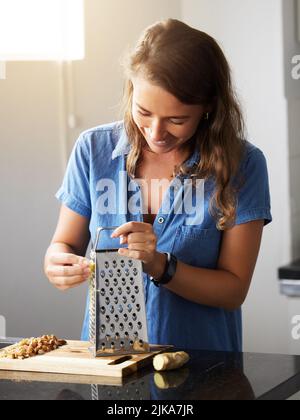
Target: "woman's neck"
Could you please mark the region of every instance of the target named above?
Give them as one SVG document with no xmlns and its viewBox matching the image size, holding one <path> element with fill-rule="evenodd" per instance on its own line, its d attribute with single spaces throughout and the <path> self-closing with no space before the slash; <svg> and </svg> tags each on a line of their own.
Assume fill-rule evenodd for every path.
<svg viewBox="0 0 300 420">
<path fill-rule="evenodd" d="M 169 167 L 173 167 L 178 166 L 185 162 L 190 156 L 192 152 L 192 144 L 184 145 L 179 149 L 177 149 L 168 153 L 162 154 L 158 154 L 152 151 L 148 147 L 144 147 L 142 151 L 143 161 L 149 163 L 166 165 Z"/>
</svg>

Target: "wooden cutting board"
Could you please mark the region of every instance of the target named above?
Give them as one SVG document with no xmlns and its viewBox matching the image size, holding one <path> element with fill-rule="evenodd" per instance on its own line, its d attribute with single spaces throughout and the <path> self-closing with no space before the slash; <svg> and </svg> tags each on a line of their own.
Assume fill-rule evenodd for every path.
<svg viewBox="0 0 300 420">
<path fill-rule="evenodd" d="M 128 376 L 151 363 L 154 356 L 170 348 L 172 346 L 151 346 L 151 352 L 146 354 L 123 356 L 113 356 L 94 358 L 88 348 L 92 345 L 88 342 L 72 341 L 68 341 L 66 345 L 58 349 L 47 354 L 22 360 L 16 360 L 0 358 L 0 371 L 10 371 L 33 372 L 63 374 L 121 378 Z"/>
</svg>

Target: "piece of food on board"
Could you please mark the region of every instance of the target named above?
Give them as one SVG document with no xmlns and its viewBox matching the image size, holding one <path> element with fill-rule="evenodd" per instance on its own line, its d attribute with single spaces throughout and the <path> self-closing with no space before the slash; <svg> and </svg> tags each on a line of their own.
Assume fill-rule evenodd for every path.
<svg viewBox="0 0 300 420">
<path fill-rule="evenodd" d="M 45 354 L 57 349 L 62 346 L 66 345 L 68 343 L 64 340 L 59 340 L 56 336 L 52 335 L 45 335 L 37 338 L 33 338 L 25 339 L 6 349 L 0 352 L 0 358 L 17 359 L 23 360 L 32 357 Z"/>
<path fill-rule="evenodd" d="M 187 363 L 190 359 L 189 355 L 185 352 L 181 351 L 181 352 L 166 353 L 160 354 L 154 357 L 153 361 L 153 365 L 156 371 L 164 371 L 178 369 L 180 368 Z"/>
</svg>

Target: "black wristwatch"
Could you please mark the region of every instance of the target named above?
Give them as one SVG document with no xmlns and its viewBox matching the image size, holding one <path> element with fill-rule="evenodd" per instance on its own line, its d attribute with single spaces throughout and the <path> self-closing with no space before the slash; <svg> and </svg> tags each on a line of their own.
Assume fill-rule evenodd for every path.
<svg viewBox="0 0 300 420">
<path fill-rule="evenodd" d="M 166 256 L 167 254 L 167 260 L 164 272 L 160 280 L 159 281 L 154 278 L 155 277 L 150 276 L 150 280 L 154 283 L 155 286 L 159 287 L 159 286 L 168 284 L 172 279 L 174 276 L 176 272 L 177 266 L 177 259 L 173 254 L 169 253 L 165 253 Z"/>
</svg>

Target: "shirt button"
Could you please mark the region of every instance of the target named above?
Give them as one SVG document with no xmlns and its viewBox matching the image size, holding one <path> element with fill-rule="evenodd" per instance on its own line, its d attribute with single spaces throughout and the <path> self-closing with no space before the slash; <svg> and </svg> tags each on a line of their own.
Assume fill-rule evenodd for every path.
<svg viewBox="0 0 300 420">
<path fill-rule="evenodd" d="M 166 220 L 162 217 L 161 216 L 158 220 L 159 225 L 160 224 L 163 224 L 165 221 Z"/>
</svg>

